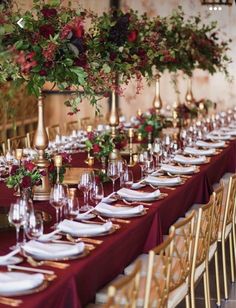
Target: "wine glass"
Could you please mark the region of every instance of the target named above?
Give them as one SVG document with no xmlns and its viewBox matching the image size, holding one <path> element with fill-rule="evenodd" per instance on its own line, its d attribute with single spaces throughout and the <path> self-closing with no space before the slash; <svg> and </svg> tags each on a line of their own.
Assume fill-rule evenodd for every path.
<svg viewBox="0 0 236 308">
<path fill-rule="evenodd" d="M 16 227 L 16 245 L 10 248 L 13 249 L 20 247 L 19 239 L 19 235 L 20 227 L 24 225 L 26 221 L 26 210 L 24 206 L 22 204 L 18 203 L 12 203 L 9 210 L 8 219 L 10 223 Z"/>
<path fill-rule="evenodd" d="M 29 216 L 29 217 L 26 223 L 26 234 L 29 239 L 38 239 L 43 233 L 43 219 L 41 213 L 36 213 L 32 212 Z"/>
<path fill-rule="evenodd" d="M 133 184 L 133 174 L 131 170 L 126 170 L 123 175 L 123 187 L 127 188 L 131 188 Z"/>
<path fill-rule="evenodd" d="M 94 180 L 93 172 L 92 174 L 90 171 L 86 171 L 81 175 L 80 180 L 78 184 L 78 188 L 83 192 L 84 196 L 84 204 L 80 209 L 81 211 L 85 211 L 84 212 L 89 210 L 93 207 L 88 204 L 88 195 L 90 190 L 91 190 Z"/>
<path fill-rule="evenodd" d="M 50 204 L 55 208 L 56 212 L 56 222 L 55 226 L 57 226 L 59 223 L 59 209 L 60 209 L 65 205 L 66 201 L 66 196 L 64 188 L 62 184 L 55 184 L 51 190 L 50 197 Z"/>
<path fill-rule="evenodd" d="M 138 154 L 138 162 L 141 169 L 141 181 L 144 177 L 145 163 L 145 157 L 143 152 L 142 152 Z"/>
<path fill-rule="evenodd" d="M 69 195 L 67 199 L 66 214 L 67 217 L 71 220 L 73 220 L 78 215 L 79 211 L 79 201 L 76 195 L 75 194 L 75 189 L 71 188 L 69 190 Z"/>
<path fill-rule="evenodd" d="M 100 182 L 95 182 L 93 185 L 91 192 L 91 197 L 92 201 L 95 203 L 95 207 L 99 202 L 101 202 L 104 197 L 104 191 L 103 184 Z"/>
<path fill-rule="evenodd" d="M 119 177 L 119 173 L 117 161 L 109 161 L 108 164 L 107 171 L 107 175 L 112 181 L 113 193 L 115 190 L 115 182 Z"/>
<path fill-rule="evenodd" d="M 123 186 L 123 175 L 124 173 L 127 169 L 128 168 L 126 160 L 118 160 L 117 162 L 118 166 L 118 170 L 120 178 L 120 186 Z"/>
</svg>

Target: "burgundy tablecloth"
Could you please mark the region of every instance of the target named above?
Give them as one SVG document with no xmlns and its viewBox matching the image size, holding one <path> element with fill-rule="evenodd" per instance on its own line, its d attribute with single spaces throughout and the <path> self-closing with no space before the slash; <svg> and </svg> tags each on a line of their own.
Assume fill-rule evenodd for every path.
<svg viewBox="0 0 236 308">
<path fill-rule="evenodd" d="M 185 184 L 179 187 L 174 191 L 161 189 L 163 192 L 168 193 L 168 197 L 162 200 L 154 202 L 152 206 L 147 210 L 147 215 L 141 217 L 133 218 L 130 224 L 121 224 L 121 228 L 113 234 L 100 238 L 105 241 L 89 254 L 89 256 L 81 259 L 71 261 L 69 269 L 63 270 L 55 270 L 58 277 L 50 285 L 46 290 L 34 295 L 20 296 L 24 302 L 24 307 L 82 307 L 90 301 L 92 301 L 97 290 L 112 279 L 119 273 L 139 254 L 147 251 L 156 245 L 161 242 L 163 234 L 167 233 L 170 226 L 176 219 L 184 214 L 192 204 L 196 202 L 201 203 L 207 202 L 212 190 L 213 183 L 219 180 L 222 175 L 226 172 L 234 172 L 236 164 L 235 159 L 236 155 L 236 142 L 231 142 L 219 155 L 212 157 L 210 163 L 205 165 L 201 166 L 200 171 L 191 178 L 187 180 Z M 6 253 L 9 246 L 13 244 L 15 240 L 15 229 L 4 231 L 0 231 L 0 254 Z M 12 191 L 7 189 L 2 182 L 0 185 L 0 206 L 4 207 L 9 207 L 10 202 L 13 200 Z M 50 213 L 54 216 L 54 209 L 46 202 L 35 202 L 35 207 L 46 211 Z M 73 156 L 73 166 L 84 166 L 83 163 L 85 156 L 80 153 Z M 140 170 L 137 166 L 133 170 L 137 179 Z M 111 185 L 107 185 L 107 192 L 111 189 Z M 28 265 L 25 262 L 21 265 Z"/>
</svg>

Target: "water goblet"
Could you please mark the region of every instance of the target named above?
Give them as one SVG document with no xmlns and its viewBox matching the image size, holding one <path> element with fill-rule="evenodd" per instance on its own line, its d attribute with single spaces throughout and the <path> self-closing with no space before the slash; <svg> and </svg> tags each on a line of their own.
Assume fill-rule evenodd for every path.
<svg viewBox="0 0 236 308">
<path fill-rule="evenodd" d="M 89 191 L 90 191 L 94 182 L 94 173 L 89 171 L 86 171 L 81 175 L 80 180 L 78 184 L 78 188 L 83 192 L 84 196 L 84 205 L 79 209 L 84 212 L 89 210 L 93 207 L 89 205 L 88 200 Z"/>
<path fill-rule="evenodd" d="M 95 182 L 93 185 L 93 186 L 91 190 L 91 198 L 95 205 L 95 206 L 100 202 L 101 202 L 104 197 L 104 191 L 103 184 L 100 182 Z"/>
<path fill-rule="evenodd" d="M 11 247 L 12 251 L 13 250 L 16 248 L 20 247 L 19 238 L 20 227 L 25 225 L 26 219 L 26 210 L 24 206 L 21 205 L 23 204 L 17 203 L 12 203 L 9 210 L 8 219 L 10 223 L 16 227 L 16 245 Z"/>
<path fill-rule="evenodd" d="M 107 171 L 107 175 L 112 181 L 113 193 L 115 190 L 115 182 L 119 177 L 119 173 L 117 161 L 110 161 L 108 162 Z"/>
<path fill-rule="evenodd" d="M 131 188 L 133 184 L 134 180 L 133 179 L 133 174 L 131 170 L 126 170 L 123 175 L 123 187 L 127 188 Z"/>
<path fill-rule="evenodd" d="M 55 208 L 56 212 L 56 222 L 55 226 L 57 226 L 59 223 L 59 211 L 66 203 L 66 196 L 64 186 L 61 184 L 55 184 L 51 190 L 50 196 L 50 200 L 49 201 L 51 205 Z"/>
<path fill-rule="evenodd" d="M 26 234 L 28 238 L 34 240 L 39 238 L 43 233 L 43 219 L 41 213 L 34 213 L 32 212 L 29 216 L 29 217 L 26 223 Z"/>
</svg>

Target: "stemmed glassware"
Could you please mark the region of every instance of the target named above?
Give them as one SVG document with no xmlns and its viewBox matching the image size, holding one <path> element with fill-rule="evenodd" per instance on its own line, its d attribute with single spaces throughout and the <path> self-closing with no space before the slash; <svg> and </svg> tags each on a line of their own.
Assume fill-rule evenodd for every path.
<svg viewBox="0 0 236 308">
<path fill-rule="evenodd" d="M 26 212 L 26 207 L 19 203 L 12 203 L 9 210 L 8 219 L 10 223 L 16 227 L 16 245 L 10 248 L 13 249 L 20 247 L 19 238 L 19 234 L 20 228 L 22 225 L 23 227 L 26 222 L 27 217 Z"/>
<path fill-rule="evenodd" d="M 108 164 L 107 171 L 107 175 L 112 181 L 113 193 L 115 190 L 115 181 L 119 178 L 119 174 L 118 165 L 117 161 L 109 161 Z"/>
<path fill-rule="evenodd" d="M 36 213 L 32 212 L 29 216 L 27 221 L 26 224 L 26 234 L 29 239 L 38 239 L 43 233 L 43 219 L 41 213 Z"/>
<path fill-rule="evenodd" d="M 76 189 L 74 188 L 70 188 L 69 190 L 69 194 L 67 198 L 66 215 L 70 220 L 73 220 L 78 215 L 79 211 L 79 203 L 78 199 L 76 195 Z"/>
<path fill-rule="evenodd" d="M 131 188 L 133 184 L 133 175 L 132 171 L 127 169 L 124 173 L 123 176 L 123 187 L 127 188 Z"/>
<path fill-rule="evenodd" d="M 78 184 L 78 188 L 83 192 L 84 196 L 84 205 L 79 209 L 84 212 L 84 211 L 88 211 L 88 210 L 92 209 L 92 205 L 91 207 L 88 203 L 89 190 L 90 191 L 94 182 L 94 176 L 93 172 L 89 171 L 86 171 L 81 175 L 80 180 Z"/>
<path fill-rule="evenodd" d="M 95 207 L 99 202 L 101 202 L 104 197 L 104 193 L 103 184 L 100 182 L 94 182 L 91 192 L 91 198 L 94 203 L 95 203 Z"/>
<path fill-rule="evenodd" d="M 128 167 L 127 164 L 126 160 L 118 160 L 117 162 L 118 166 L 118 170 L 120 178 L 120 185 L 122 188 L 123 184 L 123 175 L 126 171 Z"/>
<path fill-rule="evenodd" d="M 65 205 L 67 201 L 64 186 L 61 184 L 55 184 L 51 190 L 50 199 L 50 203 L 56 210 L 56 225 L 54 226 L 57 226 L 59 222 L 59 210 Z"/>
</svg>

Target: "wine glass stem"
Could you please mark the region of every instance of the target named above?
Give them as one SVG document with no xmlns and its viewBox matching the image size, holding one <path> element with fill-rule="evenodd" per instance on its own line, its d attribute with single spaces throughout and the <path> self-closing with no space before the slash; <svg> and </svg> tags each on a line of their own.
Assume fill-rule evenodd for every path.
<svg viewBox="0 0 236 308">
<path fill-rule="evenodd" d="M 115 180 L 112 180 L 113 192 L 115 192 Z"/>
<path fill-rule="evenodd" d="M 19 244 L 19 232 L 20 228 L 18 225 L 16 228 L 16 245 L 18 248 Z"/>
<path fill-rule="evenodd" d="M 58 226 L 59 222 L 59 210 L 60 209 L 56 208 L 56 223 Z"/>
<path fill-rule="evenodd" d="M 88 196 L 89 192 L 87 190 L 86 192 L 86 207 L 88 207 Z"/>
<path fill-rule="evenodd" d="M 24 228 L 26 228 L 24 225 L 23 230 L 23 244 L 27 243 L 26 242 L 26 229 Z"/>
<path fill-rule="evenodd" d="M 141 181 L 144 177 L 144 172 L 143 174 L 144 169 L 142 165 L 140 166 L 141 170 Z"/>
</svg>

